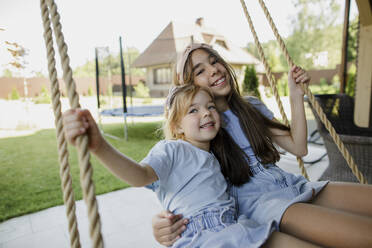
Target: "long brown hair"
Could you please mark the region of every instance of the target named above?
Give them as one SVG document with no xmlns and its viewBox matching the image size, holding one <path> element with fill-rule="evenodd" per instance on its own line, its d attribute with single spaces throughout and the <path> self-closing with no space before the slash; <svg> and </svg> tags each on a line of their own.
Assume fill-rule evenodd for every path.
<svg viewBox="0 0 372 248">
<path fill-rule="evenodd" d="M 271 120 L 267 118 L 241 96 L 235 73 L 231 66 L 212 48 L 202 47 L 198 49 L 202 49 L 215 57 L 217 62 L 223 65 L 226 69 L 230 79 L 231 90 L 227 98 L 228 104 L 230 109 L 238 118 L 242 129 L 246 137 L 249 141 L 256 156 L 262 164 L 268 164 L 277 162 L 280 158 L 280 154 L 273 144 L 272 138 L 273 134 L 270 130 L 270 128 L 277 128 L 283 130 L 291 130 L 288 126 L 282 124 Z M 190 52 L 186 61 L 183 73 L 183 78 L 184 84 L 193 84 L 194 80 L 194 76 L 192 72 L 192 67 L 193 67 L 191 59 L 192 52 Z M 176 76 L 175 78 L 174 84 L 180 84 Z"/>
<path fill-rule="evenodd" d="M 215 138 L 211 141 L 210 148 L 213 153 L 219 161 L 221 167 L 221 171 L 226 179 L 231 183 L 238 186 L 247 182 L 251 176 L 251 172 L 247 164 L 248 157 L 233 140 L 227 132 L 227 131 L 221 128 L 218 132 Z M 213 95 L 209 89 L 192 84 L 182 86 L 178 86 L 175 90 L 171 91 L 170 95 L 168 96 L 167 103 L 165 107 L 165 121 L 163 126 L 164 138 L 173 140 L 180 139 L 185 140 L 185 137 L 176 130 L 178 126 L 185 115 L 195 96 L 200 90 L 204 90 L 214 101 Z M 231 154 L 235 154 L 232 157 Z"/>
</svg>

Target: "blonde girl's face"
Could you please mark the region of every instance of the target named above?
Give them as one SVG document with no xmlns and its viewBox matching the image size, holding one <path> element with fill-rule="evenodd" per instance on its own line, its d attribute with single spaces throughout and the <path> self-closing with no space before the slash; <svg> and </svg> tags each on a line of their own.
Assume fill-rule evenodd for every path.
<svg viewBox="0 0 372 248">
<path fill-rule="evenodd" d="M 191 53 L 192 72 L 195 84 L 199 86 L 204 87 L 210 88 L 213 94 L 216 98 L 225 97 L 230 93 L 231 89 L 230 81 L 230 77 L 227 70 L 224 65 L 219 62 L 215 56 L 202 49 L 197 49 Z"/>
<path fill-rule="evenodd" d="M 209 150 L 209 146 L 210 142 L 217 134 L 220 127 L 220 117 L 218 112 L 217 112 L 215 104 L 209 94 L 203 90 L 199 90 L 196 94 L 184 117 L 182 119 L 180 124 L 178 128 L 178 132 L 184 134 L 185 140 L 198 147 L 205 150 Z"/>
</svg>

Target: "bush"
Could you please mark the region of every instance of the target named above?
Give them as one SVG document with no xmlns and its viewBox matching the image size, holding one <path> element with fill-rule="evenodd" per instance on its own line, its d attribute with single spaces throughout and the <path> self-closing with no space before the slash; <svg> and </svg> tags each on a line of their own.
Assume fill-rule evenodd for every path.
<svg viewBox="0 0 372 248">
<path fill-rule="evenodd" d="M 8 97 L 10 100 L 19 100 L 20 98 L 19 92 L 18 92 L 17 88 L 14 87 Z"/>
<path fill-rule="evenodd" d="M 88 89 L 88 96 L 93 96 L 93 90 L 92 86 L 89 86 Z"/>
<path fill-rule="evenodd" d="M 51 102 L 51 98 L 47 88 L 45 85 L 43 85 L 41 91 L 40 95 L 35 98 L 34 101 L 35 104 L 50 104 Z"/>
<path fill-rule="evenodd" d="M 309 86 L 309 88 L 313 94 L 335 94 L 339 92 L 339 82 L 336 82 L 336 80 L 333 84 L 329 85 L 328 83 L 324 83 L 324 81 L 320 80 L 319 84 L 314 84 Z"/>
<path fill-rule="evenodd" d="M 245 70 L 245 74 L 243 84 L 243 92 L 247 93 L 256 97 L 261 98 L 260 93 L 258 89 L 259 85 L 259 83 L 254 65 L 247 65 Z"/>
<path fill-rule="evenodd" d="M 149 91 L 150 91 L 148 87 L 147 86 L 146 87 L 144 83 L 140 82 L 138 85 L 134 86 L 135 94 L 136 98 L 137 97 L 143 98 L 150 97 Z"/>
<path fill-rule="evenodd" d="M 355 96 L 356 78 L 356 66 L 353 64 L 350 68 L 347 75 L 347 79 L 345 87 L 345 93 L 350 96 L 353 97 Z"/>
<path fill-rule="evenodd" d="M 278 92 L 280 96 L 287 96 L 289 95 L 288 80 L 288 73 L 283 73 L 282 77 L 277 81 L 277 86 Z"/>
<path fill-rule="evenodd" d="M 113 95 L 113 91 L 112 86 L 110 83 L 107 87 L 107 93 L 106 91 L 107 96 L 112 97 Z"/>
<path fill-rule="evenodd" d="M 328 83 L 326 79 L 324 78 L 320 78 L 319 83 L 319 84 L 321 87 L 325 87 L 328 86 Z"/>
</svg>

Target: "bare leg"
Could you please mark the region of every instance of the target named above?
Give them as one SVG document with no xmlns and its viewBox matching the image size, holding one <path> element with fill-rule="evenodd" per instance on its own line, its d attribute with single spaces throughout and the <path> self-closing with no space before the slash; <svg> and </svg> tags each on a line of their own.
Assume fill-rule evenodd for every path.
<svg viewBox="0 0 372 248">
<path fill-rule="evenodd" d="M 284 233 L 279 232 L 275 232 L 270 235 L 270 237 L 267 241 L 262 247 L 265 248 L 275 247 L 276 248 L 289 248 L 293 247 L 300 248 L 312 248 L 321 247 L 299 239 Z"/>
<path fill-rule="evenodd" d="M 346 211 L 372 217 L 372 185 L 365 185 L 356 183 L 336 182 L 330 182 L 316 197 L 312 204 Z"/>
<path fill-rule="evenodd" d="M 281 231 L 298 238 L 304 240 L 324 246 L 331 247 L 356 247 L 360 248 L 365 247 L 372 247 L 372 218 L 339 210 L 324 207 L 311 204 L 301 203 L 296 203 L 287 209 L 283 217 L 280 225 Z"/>
</svg>

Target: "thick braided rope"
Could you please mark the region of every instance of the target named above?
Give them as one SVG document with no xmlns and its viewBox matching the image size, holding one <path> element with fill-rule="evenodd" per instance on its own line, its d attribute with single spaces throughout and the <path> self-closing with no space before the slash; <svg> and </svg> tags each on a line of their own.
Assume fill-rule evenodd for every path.
<svg viewBox="0 0 372 248">
<path fill-rule="evenodd" d="M 358 169 L 357 166 L 352 157 L 341 140 L 339 136 L 330 122 L 327 118 L 319 104 L 310 90 L 302 84 L 302 87 L 305 93 L 308 97 L 310 102 L 318 115 L 320 119 L 325 126 L 329 132 L 335 143 L 340 151 L 347 162 L 348 166 L 351 168 L 352 172 L 356 177 L 360 183 L 364 184 L 368 183 L 362 174 Z M 267 8 L 262 0 L 258 0 L 272 29 L 275 36 L 286 58 L 288 64 L 291 68 L 294 65 L 293 61 L 289 54 L 284 42 L 281 37 L 275 25 Z"/>
<path fill-rule="evenodd" d="M 80 173 L 80 181 L 83 192 L 83 196 L 88 210 L 88 216 L 90 223 L 90 235 L 93 243 L 92 247 L 103 247 L 103 241 L 101 233 L 101 225 L 97 202 L 95 196 L 95 190 L 92 178 L 93 170 L 89 160 L 90 160 L 90 156 L 88 148 L 88 138 L 85 134 L 77 139 L 77 145 L 79 157 Z M 67 46 L 64 39 L 60 22 L 60 17 L 57 11 L 57 7 L 53 0 L 47 0 L 48 9 L 49 9 L 55 35 L 60 55 L 63 72 L 63 77 L 66 84 L 71 108 L 76 108 L 80 107 L 79 102 L 79 97 L 75 90 L 76 86 L 72 76 L 72 71 L 69 65 L 69 58 L 67 54 Z"/>
<path fill-rule="evenodd" d="M 241 0 L 241 2 L 245 15 L 250 27 L 252 33 L 254 37 L 255 44 L 258 50 L 258 51 L 261 61 L 264 65 L 267 76 L 275 98 L 285 125 L 290 126 L 289 121 L 284 110 L 284 108 L 277 89 L 275 79 L 273 75 L 270 67 L 265 58 L 264 52 L 262 47 L 260 43 L 252 21 L 245 4 L 244 0 Z M 301 157 L 297 157 L 298 164 L 302 174 L 305 178 L 309 180 L 309 177 L 306 171 L 303 161 Z"/>
<path fill-rule="evenodd" d="M 67 143 L 64 136 L 63 129 L 60 97 L 59 86 L 57 78 L 57 72 L 55 66 L 55 54 L 53 44 L 52 31 L 50 27 L 49 13 L 45 0 L 40 1 L 41 12 L 44 29 L 44 38 L 47 51 L 48 67 L 49 75 L 51 83 L 52 103 L 55 119 L 55 123 L 57 134 L 57 141 L 59 154 L 61 185 L 63 193 L 63 197 L 66 208 L 66 213 L 68 221 L 68 228 L 70 236 L 70 246 L 76 248 L 81 248 L 80 244 L 79 233 L 77 227 L 77 222 L 75 212 L 75 201 L 72 186 L 72 182 L 70 172 L 70 168 L 68 160 L 68 156 Z"/>
</svg>

